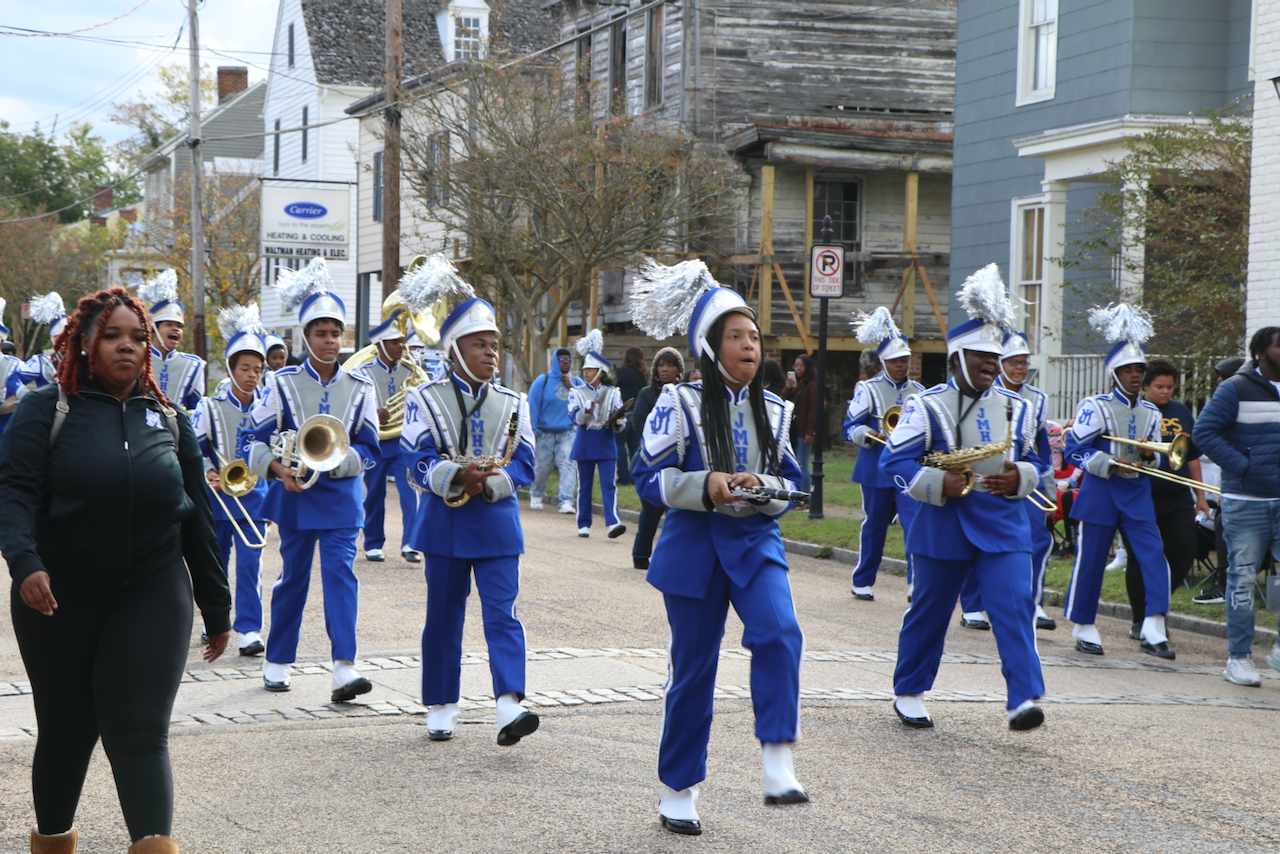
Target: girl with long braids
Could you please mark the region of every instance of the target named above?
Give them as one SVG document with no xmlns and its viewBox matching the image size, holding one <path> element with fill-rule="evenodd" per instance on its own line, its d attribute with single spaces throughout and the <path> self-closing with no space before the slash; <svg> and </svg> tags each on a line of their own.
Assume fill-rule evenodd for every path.
<svg viewBox="0 0 1280 854">
<path fill-rule="evenodd" d="M 752 654 L 750 681 L 756 728 L 763 750 L 763 794 L 766 805 L 793 804 L 809 800 L 793 771 L 790 744 L 799 739 L 799 675 L 803 645 L 788 582 L 785 552 L 776 520 L 792 506 L 786 501 L 735 496 L 738 486 L 793 490 L 801 475 L 788 441 L 791 406 L 763 389 L 761 343 L 753 312 L 736 292 L 720 287 L 700 261 L 686 261 L 670 268 L 648 262 L 633 290 L 633 323 L 658 340 L 687 329 L 690 349 L 701 365 L 702 381 L 663 388 L 645 424 L 639 460 L 634 469 L 637 491 L 644 500 L 670 508 L 665 529 L 652 556 L 646 579 L 663 594 L 671 629 L 670 676 L 666 687 L 658 772 L 663 786 L 659 807 L 661 825 L 674 833 L 697 835 L 702 831 L 696 806 L 701 782 L 705 779 L 716 666 L 730 603 L 744 624 L 743 644 Z"/>
<path fill-rule="evenodd" d="M 119 286 L 84 298 L 53 344 L 59 359 L 56 381 L 25 395 L 0 442 L 0 548 L 13 576 L 10 614 L 32 690 L 39 731 L 31 774 L 37 826 L 31 831 L 31 852 L 70 854 L 76 850 L 75 812 L 91 755 L 99 738 L 110 762 L 131 840 L 130 854 L 172 854 L 173 785 L 168 750 L 169 717 L 187 660 L 193 617 L 193 592 L 209 639 L 202 657 L 211 662 L 221 655 L 229 638 L 231 597 L 219 554 L 197 438 L 185 413 L 168 403 L 150 372 L 150 326 L 143 306 Z"/>
</svg>

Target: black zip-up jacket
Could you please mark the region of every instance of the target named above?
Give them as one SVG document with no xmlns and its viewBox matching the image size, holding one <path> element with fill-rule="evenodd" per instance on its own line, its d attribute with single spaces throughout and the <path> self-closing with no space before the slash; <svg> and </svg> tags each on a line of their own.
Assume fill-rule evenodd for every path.
<svg viewBox="0 0 1280 854">
<path fill-rule="evenodd" d="M 179 559 L 185 559 L 207 633 L 229 631 L 231 599 L 227 576 L 221 565 L 201 454 L 187 414 L 175 406 L 180 439 L 177 451 L 160 402 L 140 391 L 123 402 L 91 382 L 80 385 L 81 397 L 69 397 L 69 410 L 53 448 L 48 447 L 59 387 L 53 382 L 26 395 L 0 438 L 0 547 L 16 586 L 36 570 L 48 571 L 56 597 L 58 579 L 130 586 Z"/>
</svg>

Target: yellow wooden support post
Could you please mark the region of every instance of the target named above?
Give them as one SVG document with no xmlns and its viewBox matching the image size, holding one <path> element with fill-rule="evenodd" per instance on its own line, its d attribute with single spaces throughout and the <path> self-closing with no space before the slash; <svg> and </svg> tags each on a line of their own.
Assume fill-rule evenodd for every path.
<svg viewBox="0 0 1280 854">
<path fill-rule="evenodd" d="M 809 253 L 813 240 L 814 210 L 814 170 L 812 166 L 806 166 L 805 179 L 805 215 L 804 238 L 804 253 Z M 802 311 L 804 322 L 804 334 L 812 334 L 811 307 L 811 292 L 809 279 L 810 271 L 810 266 L 807 260 L 805 266 L 805 274 L 802 280 L 803 292 L 803 302 Z"/>
<path fill-rule="evenodd" d="M 762 167 L 761 211 L 761 253 L 765 251 L 763 247 L 772 245 L 774 201 L 774 166 L 768 165 Z M 758 316 L 761 335 L 771 335 L 772 315 L 771 309 L 772 297 L 772 265 L 766 263 L 760 267 L 760 296 L 758 310 Z"/>
<path fill-rule="evenodd" d="M 904 250 L 914 254 L 916 243 L 919 173 L 910 171 L 906 177 L 904 223 Z M 901 331 L 908 340 L 914 337 L 915 285 L 915 275 L 916 269 L 914 263 L 904 270 L 903 310 Z"/>
</svg>

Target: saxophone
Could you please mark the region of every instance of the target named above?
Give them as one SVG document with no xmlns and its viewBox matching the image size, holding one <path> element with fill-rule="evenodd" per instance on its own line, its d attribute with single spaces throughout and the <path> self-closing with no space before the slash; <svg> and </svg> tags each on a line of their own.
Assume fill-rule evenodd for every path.
<svg viewBox="0 0 1280 854">
<path fill-rule="evenodd" d="M 451 461 L 465 465 L 474 463 L 479 470 L 489 470 L 505 468 L 511 461 L 518 442 L 517 437 L 520 419 L 520 408 L 517 404 L 510 420 L 507 433 L 507 443 L 505 453 L 501 456 L 473 456 L 457 455 L 450 457 Z M 469 501 L 472 496 L 465 492 L 454 499 L 444 498 L 444 503 L 451 508 L 456 508 L 460 507 Z"/>
<path fill-rule="evenodd" d="M 1005 454 L 1011 448 L 1013 436 L 1012 430 L 1013 410 L 1012 401 L 1007 401 L 1006 406 L 1007 426 L 1005 439 L 1001 442 L 983 444 L 948 452 L 935 452 L 927 454 L 919 460 L 921 465 L 948 471 L 959 471 L 965 478 L 965 484 L 959 497 L 967 496 L 977 484 L 977 476 L 970 467 L 983 459 Z"/>
</svg>

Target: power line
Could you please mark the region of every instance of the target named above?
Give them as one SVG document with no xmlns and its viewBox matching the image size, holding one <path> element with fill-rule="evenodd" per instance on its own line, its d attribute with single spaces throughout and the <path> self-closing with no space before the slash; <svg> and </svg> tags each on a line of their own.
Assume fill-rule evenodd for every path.
<svg viewBox="0 0 1280 854">
<path fill-rule="evenodd" d="M 0 225 L 21 223 L 39 220 L 67 211 L 88 203 L 94 199 L 105 190 L 113 190 L 142 175 L 145 170 L 140 168 L 131 174 L 111 185 L 106 187 L 98 187 L 92 195 L 76 201 L 61 208 L 40 214 L 27 217 L 5 220 L 0 220 Z"/>
<path fill-rule="evenodd" d="M 113 18 L 98 24 L 65 32 L 38 31 L 15 27 L 5 27 L 11 32 L 4 32 L 0 31 L 0 35 L 13 35 L 23 37 L 40 37 L 67 36 L 100 28 L 130 15 L 149 2 L 151 0 L 143 0 L 127 11 Z"/>
</svg>

